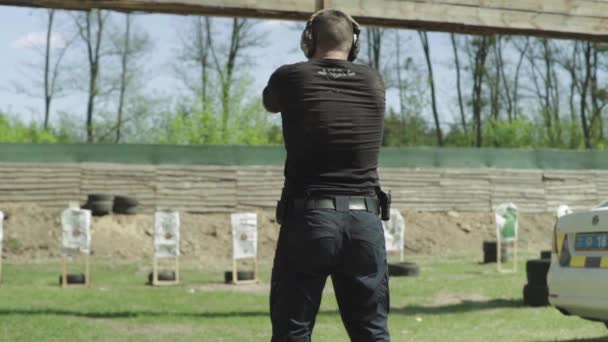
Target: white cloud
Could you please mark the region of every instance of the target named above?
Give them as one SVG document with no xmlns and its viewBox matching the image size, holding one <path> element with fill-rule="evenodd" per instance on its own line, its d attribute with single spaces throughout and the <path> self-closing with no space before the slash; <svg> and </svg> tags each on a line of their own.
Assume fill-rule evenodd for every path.
<svg viewBox="0 0 608 342">
<path fill-rule="evenodd" d="M 29 48 L 35 48 L 44 47 L 46 43 L 46 32 L 42 32 L 31 32 L 24 35 L 15 40 L 12 44 L 14 48 L 22 49 Z M 61 33 L 51 33 L 51 46 L 54 48 L 61 48 L 66 45 L 66 41 Z"/>
</svg>

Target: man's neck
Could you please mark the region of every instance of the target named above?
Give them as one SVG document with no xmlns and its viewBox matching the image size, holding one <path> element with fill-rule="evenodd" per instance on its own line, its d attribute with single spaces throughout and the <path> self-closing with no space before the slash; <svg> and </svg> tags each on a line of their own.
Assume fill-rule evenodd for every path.
<svg viewBox="0 0 608 342">
<path fill-rule="evenodd" d="M 342 51 L 318 51 L 314 53 L 313 59 L 323 59 L 342 60 L 348 60 L 348 53 L 346 53 Z"/>
</svg>

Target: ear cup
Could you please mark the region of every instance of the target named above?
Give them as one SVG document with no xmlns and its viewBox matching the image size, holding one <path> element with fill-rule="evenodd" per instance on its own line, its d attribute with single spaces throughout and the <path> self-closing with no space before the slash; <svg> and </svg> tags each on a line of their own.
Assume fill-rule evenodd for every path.
<svg viewBox="0 0 608 342">
<path fill-rule="evenodd" d="M 348 60 L 352 62 L 356 59 L 360 51 L 360 29 L 359 24 L 353 21 L 353 44 L 349 53 Z"/>
<path fill-rule="evenodd" d="M 313 36 L 312 31 L 312 18 L 308 21 L 304 30 L 302 33 L 300 45 L 301 49 L 306 57 L 310 58 L 314 55 L 315 45 Z"/>
</svg>

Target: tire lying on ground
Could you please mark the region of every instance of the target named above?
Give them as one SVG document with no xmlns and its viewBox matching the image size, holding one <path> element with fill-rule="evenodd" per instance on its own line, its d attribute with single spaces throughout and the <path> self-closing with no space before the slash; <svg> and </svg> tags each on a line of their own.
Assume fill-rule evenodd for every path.
<svg viewBox="0 0 608 342">
<path fill-rule="evenodd" d="M 420 270 L 418 265 L 414 263 L 408 262 L 402 262 L 398 263 L 388 264 L 388 272 L 389 276 L 416 276 L 419 274 Z"/>
<path fill-rule="evenodd" d="M 157 278 L 160 281 L 174 281 L 176 280 L 176 276 L 175 271 L 158 271 Z M 153 272 L 148 273 L 148 283 L 152 285 L 153 279 Z"/>
<path fill-rule="evenodd" d="M 523 295 L 524 303 L 529 306 L 535 307 L 548 306 L 549 304 L 548 298 L 549 292 L 547 286 L 538 286 L 530 284 L 526 284 L 523 289 Z"/>
<path fill-rule="evenodd" d="M 121 195 L 114 196 L 114 201 L 112 211 L 119 214 L 132 215 L 138 213 L 139 209 L 139 204 L 138 200 L 134 197 Z"/>
<path fill-rule="evenodd" d="M 548 250 L 543 250 L 545 251 L 541 251 L 540 255 L 540 259 L 551 259 L 552 251 Z"/>
<path fill-rule="evenodd" d="M 237 278 L 239 281 L 244 280 L 251 280 L 255 279 L 255 272 L 252 270 L 246 270 L 244 271 L 237 271 Z M 233 275 L 232 271 L 226 271 L 224 274 L 224 280 L 226 284 L 232 283 L 233 279 Z"/>
<path fill-rule="evenodd" d="M 81 273 L 77 273 L 79 274 L 67 274 L 67 284 L 85 284 L 85 280 L 86 280 L 85 274 Z M 59 285 L 63 285 L 63 275 L 59 275 Z"/>
<path fill-rule="evenodd" d="M 547 286 L 547 275 L 549 270 L 550 264 L 550 260 L 544 259 L 539 259 L 537 260 L 528 260 L 526 264 L 526 271 L 527 275 L 528 283 L 535 286 Z"/>
</svg>

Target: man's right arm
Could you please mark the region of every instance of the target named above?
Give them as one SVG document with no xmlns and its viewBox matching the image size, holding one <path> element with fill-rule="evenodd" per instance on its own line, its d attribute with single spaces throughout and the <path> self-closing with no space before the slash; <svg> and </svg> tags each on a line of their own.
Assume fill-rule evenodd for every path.
<svg viewBox="0 0 608 342">
<path fill-rule="evenodd" d="M 269 112 L 273 113 L 277 113 L 281 111 L 281 110 L 278 99 L 278 95 L 276 89 L 272 89 L 271 84 L 267 85 L 263 92 L 263 102 L 265 109 Z"/>
<path fill-rule="evenodd" d="M 282 79 L 281 75 L 283 68 L 279 68 L 272 74 L 263 92 L 263 103 L 266 110 L 272 113 L 278 113 L 282 111 L 280 103 L 280 95 Z"/>
</svg>

